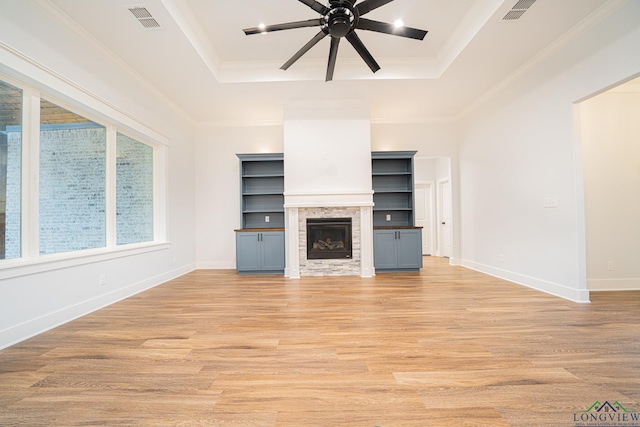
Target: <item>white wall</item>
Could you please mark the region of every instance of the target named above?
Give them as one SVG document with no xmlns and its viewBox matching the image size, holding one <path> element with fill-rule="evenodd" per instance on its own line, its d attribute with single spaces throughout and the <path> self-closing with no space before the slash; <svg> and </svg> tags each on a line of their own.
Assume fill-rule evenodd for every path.
<svg viewBox="0 0 640 427">
<path fill-rule="evenodd" d="M 284 129 L 285 147 L 285 204 L 289 193 L 313 193 L 336 194 L 347 192 L 372 192 L 371 171 L 370 126 L 369 120 L 342 120 L 285 120 Z M 371 202 L 371 194 L 368 201 Z"/>
<path fill-rule="evenodd" d="M 588 302 L 584 234 L 584 209 L 580 152 L 574 131 L 573 103 L 640 71 L 640 57 L 637 53 L 640 42 L 640 2 L 632 1 L 625 4 L 601 22 L 587 28 L 580 36 L 575 35 L 562 46 L 529 64 L 528 68 L 461 120 L 460 167 L 462 249 L 463 265 L 576 301 Z M 557 199 L 558 208 L 544 208 L 545 199 Z"/>
<path fill-rule="evenodd" d="M 417 183 L 434 183 L 439 180 L 451 178 L 451 159 L 448 157 L 428 158 L 422 157 L 416 157 L 414 163 L 415 172 L 414 175 L 414 181 Z"/>
<path fill-rule="evenodd" d="M 414 161 L 414 179 L 415 183 L 434 183 L 436 180 L 436 167 L 438 159 L 434 158 L 416 157 Z"/>
<path fill-rule="evenodd" d="M 372 203 L 371 164 L 371 134 L 369 112 L 369 106 L 363 102 L 346 100 L 324 101 L 289 102 L 284 105 L 284 134 L 285 206 L 294 199 L 293 195 L 300 194 L 304 196 L 316 193 L 331 194 L 369 192 L 367 202 Z"/>
<path fill-rule="evenodd" d="M 640 289 L 640 196 L 640 112 L 640 92 L 606 92 L 580 104 L 581 135 L 584 171 L 586 218 L 587 268 L 588 286 L 590 290 Z"/>
<path fill-rule="evenodd" d="M 235 240 L 234 229 L 241 228 L 240 215 L 240 192 L 239 161 L 236 154 L 243 153 L 283 153 L 283 125 L 263 126 L 212 126 L 202 125 L 197 128 L 196 139 L 195 171 L 196 175 L 196 239 L 197 267 L 201 269 L 235 269 Z"/>
<path fill-rule="evenodd" d="M 461 261 L 460 228 L 460 190 L 458 152 L 458 142 L 459 138 L 458 125 L 455 121 L 439 120 L 441 121 L 427 121 L 423 123 L 376 123 L 372 125 L 372 151 L 403 150 L 417 150 L 416 156 L 418 160 L 414 166 L 419 167 L 424 166 L 434 168 L 428 171 L 419 170 L 415 171 L 417 181 L 433 176 L 436 180 L 442 178 L 446 170 L 451 178 L 453 222 L 453 250 L 449 262 L 453 265 L 459 265 Z M 428 165 L 420 158 L 429 158 L 438 157 L 434 164 Z"/>
<path fill-rule="evenodd" d="M 117 124 L 135 129 L 146 129 L 168 143 L 166 162 L 167 173 L 166 192 L 160 196 L 167 200 L 167 244 L 158 246 L 150 251 L 140 250 L 76 260 L 52 261 L 46 264 L 32 265 L 10 272 L 3 266 L 0 272 L 0 308 L 0 348 L 7 346 L 140 291 L 192 270 L 195 264 L 194 223 L 193 123 L 169 105 L 161 95 L 152 91 L 141 81 L 101 54 L 88 38 L 79 36 L 65 28 L 56 20 L 27 0 L 3 3 L 0 18 L 0 73 L 33 85 L 44 93 L 52 95 L 100 118 L 114 119 Z M 99 286 L 100 274 L 106 274 L 107 286 Z"/>
<path fill-rule="evenodd" d="M 235 269 L 235 239 L 233 230 L 240 227 L 239 177 L 237 153 L 259 153 L 263 152 L 280 153 L 284 152 L 284 129 L 282 125 L 277 124 L 270 126 L 199 126 L 196 133 L 196 210 L 197 268 L 210 268 Z M 457 156 L 455 129 L 452 122 L 439 122 L 437 123 L 403 124 L 378 123 L 371 125 L 371 150 L 385 151 L 398 150 L 419 150 L 417 155 L 432 156 Z"/>
</svg>

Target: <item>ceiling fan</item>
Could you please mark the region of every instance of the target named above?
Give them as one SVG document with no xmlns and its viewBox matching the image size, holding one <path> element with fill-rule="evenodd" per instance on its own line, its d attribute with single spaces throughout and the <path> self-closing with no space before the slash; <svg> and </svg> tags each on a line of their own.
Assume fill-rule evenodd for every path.
<svg viewBox="0 0 640 427">
<path fill-rule="evenodd" d="M 314 0 L 298 0 L 321 15 L 319 18 L 273 25 L 267 25 L 244 29 L 246 35 L 260 34 L 269 32 L 307 27 L 321 27 L 320 32 L 315 36 L 287 61 L 280 69 L 286 70 L 321 40 L 327 36 L 331 36 L 331 42 L 326 77 L 326 81 L 332 81 L 334 73 L 339 45 L 342 38 L 346 38 L 373 72 L 379 71 L 380 67 L 356 33 L 355 29 L 366 30 L 420 40 L 423 40 L 428 31 L 367 19 L 362 16 L 394 0 L 365 0 L 357 3 L 358 0 L 330 0 L 328 5 L 326 6 Z"/>
</svg>

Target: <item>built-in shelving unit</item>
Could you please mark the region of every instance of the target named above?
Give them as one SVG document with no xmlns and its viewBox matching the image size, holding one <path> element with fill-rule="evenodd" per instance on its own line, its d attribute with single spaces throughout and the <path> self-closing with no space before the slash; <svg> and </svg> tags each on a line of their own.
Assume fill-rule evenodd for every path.
<svg viewBox="0 0 640 427">
<path fill-rule="evenodd" d="M 271 273 L 280 274 L 284 272 L 285 264 L 284 247 L 284 159 L 283 154 L 238 154 L 240 166 L 241 229 L 236 230 L 236 264 L 238 272 L 244 274 L 260 274 Z"/>
<path fill-rule="evenodd" d="M 415 151 L 395 151 L 391 152 L 372 152 L 372 188 L 374 192 L 373 199 L 374 203 L 373 214 L 374 265 L 377 272 L 392 271 L 418 271 L 422 266 L 422 229 L 415 226 L 413 164 Z"/>
</svg>

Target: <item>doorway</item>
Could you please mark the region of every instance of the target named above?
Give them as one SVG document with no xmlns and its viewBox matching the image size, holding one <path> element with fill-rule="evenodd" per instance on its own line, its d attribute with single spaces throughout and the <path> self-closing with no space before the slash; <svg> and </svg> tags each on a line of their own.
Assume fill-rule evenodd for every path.
<svg viewBox="0 0 640 427">
<path fill-rule="evenodd" d="M 581 102 L 576 107 L 576 114 L 579 127 L 576 131 L 580 136 L 584 189 L 585 215 L 586 281 L 589 291 L 624 290 L 640 290 L 640 232 L 640 204 L 636 195 L 640 192 L 640 119 L 640 78 L 636 78 Z"/>
<path fill-rule="evenodd" d="M 438 180 L 437 190 L 438 210 L 438 240 L 438 255 L 447 258 L 451 258 L 452 254 L 452 207 L 451 186 L 451 182 L 450 178 L 446 178 Z"/>
<path fill-rule="evenodd" d="M 422 228 L 422 249 L 423 255 L 428 255 L 451 258 L 453 253 L 453 232 L 452 228 L 453 222 L 451 179 L 451 159 L 447 157 L 423 157 L 417 156 L 415 160 L 415 182 L 414 186 L 415 200 L 415 225 Z"/>
</svg>

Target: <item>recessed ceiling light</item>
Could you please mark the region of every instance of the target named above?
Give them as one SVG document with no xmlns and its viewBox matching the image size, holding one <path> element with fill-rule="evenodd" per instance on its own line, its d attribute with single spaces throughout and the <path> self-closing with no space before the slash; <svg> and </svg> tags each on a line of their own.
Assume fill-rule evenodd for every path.
<svg viewBox="0 0 640 427">
<path fill-rule="evenodd" d="M 404 26 L 404 22 L 400 19 L 398 19 L 394 22 L 394 26 L 397 28 L 400 28 Z"/>
</svg>

